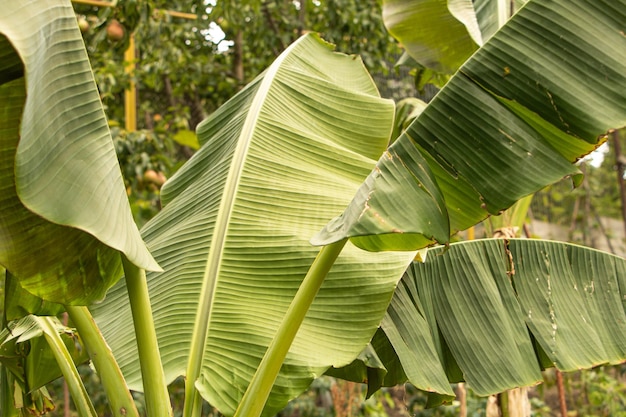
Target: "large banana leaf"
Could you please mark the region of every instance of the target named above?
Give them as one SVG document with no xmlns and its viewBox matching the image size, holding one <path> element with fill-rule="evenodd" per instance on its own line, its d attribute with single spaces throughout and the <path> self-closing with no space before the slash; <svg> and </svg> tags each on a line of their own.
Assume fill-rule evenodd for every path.
<svg viewBox="0 0 626 417">
<path fill-rule="evenodd" d="M 407 271 L 393 298 L 382 326 L 410 381 L 421 389 L 447 395 L 447 390 L 435 389 L 435 379 L 424 378 L 430 369 L 437 369 L 451 381 L 466 380 L 479 395 L 488 395 L 516 387 L 538 383 L 542 378 L 540 372 L 543 366 L 554 366 L 563 371 L 582 369 L 608 363 L 622 363 L 626 357 L 626 316 L 623 305 L 626 271 L 626 260 L 603 252 L 560 242 L 523 239 L 504 240 L 490 239 L 453 244 L 448 249 L 442 248 L 431 250 L 425 263 L 414 263 Z M 425 349 L 434 350 L 438 355 L 422 355 Z M 389 350 L 379 346 L 381 352 Z"/>
<path fill-rule="evenodd" d="M 68 304 L 87 304 L 102 298 L 105 292 L 121 275 L 118 250 L 141 268 L 159 269 L 145 246 L 133 221 L 112 141 L 74 12 L 68 0 L 38 1 L 34 0 L 14 1 L 1 1 L 0 31 L 0 262 L 18 278 L 25 289 L 45 299 Z"/>
<path fill-rule="evenodd" d="M 333 220 L 312 242 L 323 245 L 349 237 L 356 245 L 370 250 L 415 249 L 431 241 L 445 242 L 447 237 L 443 229 L 449 225 L 451 232 L 465 229 L 491 214 L 497 214 L 521 198 L 565 176 L 574 174 L 578 171 L 572 163 L 602 142 L 608 130 L 626 125 L 626 0 L 576 1 L 566 0 L 538 1 L 529 2 L 467 62 L 385 154 L 343 215 Z"/>
<path fill-rule="evenodd" d="M 482 37 L 474 14 L 471 0 L 453 0 L 449 2 L 440 0 L 384 0 L 383 5 L 383 17 L 385 25 L 391 34 L 401 41 L 411 58 L 424 67 L 445 73 L 452 74 L 459 68 L 482 43 Z"/>
<path fill-rule="evenodd" d="M 204 352 L 201 373 L 195 384 L 206 400 L 226 414 L 233 413 L 299 286 L 318 251 L 307 242 L 326 221 L 343 209 L 386 147 L 393 126 L 394 103 L 380 98 L 372 81 L 358 58 L 333 53 L 328 45 L 312 34 L 298 40 L 264 73 L 197 128 L 201 148 L 162 189 L 163 209 L 141 232 L 165 272 L 147 275 L 166 378 L 170 381 L 185 373 L 198 309 L 209 306 L 196 320 L 208 322 L 208 335 L 197 331 Z M 333 365 L 338 367 L 350 363 L 369 342 L 381 321 L 396 284 L 413 257 L 413 253 L 370 254 L 348 245 L 333 267 L 303 323 L 270 396 L 265 413 L 271 415 L 309 386 L 311 380 Z M 130 317 L 122 286 L 116 286 L 93 313 L 133 389 L 141 388 Z"/>
</svg>

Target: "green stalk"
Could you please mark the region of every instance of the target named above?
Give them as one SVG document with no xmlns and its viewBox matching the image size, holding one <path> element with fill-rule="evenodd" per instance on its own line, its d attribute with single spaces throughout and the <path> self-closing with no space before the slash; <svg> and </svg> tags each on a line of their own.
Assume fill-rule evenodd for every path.
<svg viewBox="0 0 626 417">
<path fill-rule="evenodd" d="M 10 417 L 17 417 L 19 414 L 19 410 L 14 407 L 14 394 L 13 379 L 8 370 L 5 366 L 0 365 L 0 410 L 3 416 Z M 4 295 L 3 305 L 5 309 L 8 304 L 8 294 L 6 290 L 9 286 L 9 280 L 12 278 L 8 270 L 5 270 Z M 2 329 L 7 328 L 8 322 L 6 319 L 6 310 L 2 312 Z"/>
<path fill-rule="evenodd" d="M 75 406 L 78 412 L 81 417 L 97 417 L 97 414 L 84 386 L 71 356 L 50 317 L 43 317 L 33 316 L 35 321 L 38 323 L 62 373 L 69 389 Z"/>
<path fill-rule="evenodd" d="M 322 248 L 309 270 L 290 305 L 276 334 L 254 375 L 235 413 L 235 417 L 256 417 L 260 416 L 285 358 L 298 331 L 312 303 L 327 275 L 348 240 L 344 240 L 331 244 Z"/>
<path fill-rule="evenodd" d="M 509 406 L 509 391 L 505 391 L 505 392 L 498 394 L 498 396 L 501 414 L 502 417 L 510 417 Z"/>
<path fill-rule="evenodd" d="M 87 308 L 82 306 L 65 306 L 65 307 L 85 346 L 90 358 L 100 377 L 103 386 L 106 392 L 109 404 L 114 416 L 140 417 L 132 396 L 120 369 L 110 349 Z"/>
<path fill-rule="evenodd" d="M 12 378 L 10 378 L 9 372 L 6 367 L 0 365 L 0 411 L 2 412 L 2 416 L 7 417 L 19 417 L 19 410 L 14 407 L 13 394 L 14 391 L 12 382 Z"/>
<path fill-rule="evenodd" d="M 129 297 L 136 337 L 148 417 L 172 417 L 173 413 L 170 401 L 158 346 L 146 278 L 145 271 L 132 263 L 122 256 L 126 284 Z"/>
</svg>

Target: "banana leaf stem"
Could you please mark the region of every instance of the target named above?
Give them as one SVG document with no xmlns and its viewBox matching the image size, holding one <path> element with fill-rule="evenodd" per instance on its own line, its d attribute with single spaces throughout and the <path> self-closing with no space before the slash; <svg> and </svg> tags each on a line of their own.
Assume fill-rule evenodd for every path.
<svg viewBox="0 0 626 417">
<path fill-rule="evenodd" d="M 312 303 L 332 266 L 348 240 L 344 240 L 331 244 L 322 248 L 310 268 L 289 307 L 276 333 L 240 403 L 234 417 L 256 417 L 260 416 L 285 358 L 298 331 Z"/>
<path fill-rule="evenodd" d="M 126 284 L 129 297 L 136 337 L 147 411 L 148 417 L 171 417 L 173 414 L 158 345 L 149 295 L 145 271 L 139 268 L 122 256 Z"/>
<path fill-rule="evenodd" d="M 109 404 L 114 416 L 140 417 L 132 396 L 120 369 L 110 349 L 87 308 L 82 306 L 66 306 L 66 309 L 84 344 L 91 360 L 99 375 L 104 388 L 106 392 Z"/>
<path fill-rule="evenodd" d="M 13 386 L 9 372 L 6 367 L 0 365 L 0 409 L 4 417 L 19 417 L 19 410 L 14 407 L 14 392 Z"/>
<path fill-rule="evenodd" d="M 509 391 L 506 391 L 499 394 L 498 395 L 499 402 L 501 415 L 503 417 L 510 417 L 509 406 Z"/>
<path fill-rule="evenodd" d="M 4 366 L 0 364 L 0 411 L 2 411 L 2 415 L 6 417 L 18 417 L 20 413 L 18 409 L 14 407 L 14 392 L 13 377 L 9 374 L 9 370 Z M 7 290 L 10 280 L 14 279 L 8 270 L 5 270 L 4 295 L 4 311 L 2 311 L 2 330 L 8 327 L 8 322 L 6 312 L 6 308 L 9 304 L 9 293 Z"/>
<path fill-rule="evenodd" d="M 43 317 L 33 316 L 38 323 L 64 377 L 70 392 L 73 401 L 78 413 L 82 417 L 97 417 L 97 414 L 84 386 L 70 354 L 50 317 Z"/>
</svg>

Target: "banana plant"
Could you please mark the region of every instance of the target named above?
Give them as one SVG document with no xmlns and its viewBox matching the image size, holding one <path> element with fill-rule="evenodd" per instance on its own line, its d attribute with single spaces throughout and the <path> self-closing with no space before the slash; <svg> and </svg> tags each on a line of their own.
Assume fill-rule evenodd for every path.
<svg viewBox="0 0 626 417">
<path fill-rule="evenodd" d="M 0 159 L 2 163 L 0 167 L 0 261 L 20 287 L 14 294 L 25 291 L 31 294 L 19 298 L 28 301 L 18 306 L 12 298 L 8 304 L 17 310 L 35 308 L 39 314 L 50 314 L 58 311 L 58 305 L 75 306 L 87 305 L 102 299 L 107 291 L 121 276 L 124 267 L 131 302 L 141 319 L 137 323 L 146 342 L 142 349 L 150 360 L 144 367 L 159 388 L 149 386 L 150 408 L 167 408 L 167 396 L 154 335 L 149 304 L 141 301 L 147 299 L 142 270 L 161 270 L 147 249 L 133 220 L 111 137 L 74 12 L 69 2 L 58 0 L 42 4 L 36 1 L 2 2 L 4 16 L 0 20 Z M 66 371 L 66 378 L 80 384 L 66 360 L 68 355 L 59 355 L 59 366 Z M 126 394 L 113 396 L 124 398 L 117 409 L 131 410 L 135 405 L 126 389 Z M 33 301 L 34 296 L 52 303 L 45 305 Z M 116 381 L 108 386 L 124 388 L 126 384 Z M 49 328 L 47 334 L 51 345 L 56 343 Z"/>
<path fill-rule="evenodd" d="M 351 178 L 356 195 L 345 211 L 312 238 L 316 245 L 343 244 L 348 237 L 352 245 L 369 250 L 414 250 L 437 241 L 445 244 L 451 232 L 463 229 L 503 209 L 545 184 L 578 173 L 573 161 L 594 149 L 608 129 L 625 124 L 623 106 L 613 85 L 624 85 L 621 60 L 613 56 L 615 45 L 625 45 L 617 21 L 582 3 L 531 2 L 473 56 L 387 151 L 382 138 L 376 148 L 383 154 L 361 187 L 361 178 L 341 172 L 357 154 L 365 154 L 373 141 L 362 139 L 363 131 L 374 133 L 382 117 L 367 104 L 345 94 L 345 89 L 361 83 L 355 68 L 344 69 L 324 44 L 310 36 L 295 43 L 267 72 L 199 127 L 200 152 L 164 187 L 164 211 L 143 229 L 144 238 L 166 272 L 149 274 L 167 377 L 187 376 L 189 399 L 195 387 L 203 397 L 226 414 L 255 415 L 260 409 L 239 405 L 248 384 L 253 387 L 250 404 L 263 402 L 258 392 L 272 385 L 273 379 L 253 375 L 258 365 L 273 361 L 283 364 L 263 412 L 271 416 L 326 368 L 348 364 L 365 345 L 361 339 L 346 357 L 337 358 L 348 342 L 346 335 L 366 318 L 349 299 L 371 306 L 374 299 L 387 300 L 389 293 L 382 291 L 362 299 L 343 292 L 342 278 L 331 269 L 285 360 L 263 359 L 268 346 L 285 345 L 286 338 L 270 342 L 316 254 L 306 242 L 328 213 L 316 218 L 311 210 L 341 210 L 346 194 L 341 189 Z M 129 325 L 121 329 L 112 312 L 123 312 L 122 298 L 115 287 L 106 302 L 96 308 L 97 321 L 117 354 L 132 385 L 140 382 Z M 350 291 L 364 289 L 384 275 L 367 265 Z M 607 28 L 607 47 L 581 41 L 599 28 Z M 586 53 L 563 49 L 563 41 L 588 49 Z M 343 262 L 361 264 L 339 258 L 334 268 L 345 271 Z M 615 63 L 607 82 L 605 60 Z M 389 281 L 394 283 L 401 277 L 391 270 Z M 534 51 L 550 51 L 553 61 Z M 349 173 L 356 173 L 356 163 L 350 162 Z M 200 371 L 187 364 L 200 361 Z M 338 78 L 350 72 L 351 82 Z M 442 387 L 445 380 L 440 376 L 436 386 Z M 569 57 L 584 57 L 584 64 Z M 297 258 L 300 271 L 290 262 Z M 373 252 L 362 259 L 375 260 Z M 368 340 L 377 330 L 370 327 Z M 317 189 L 321 177 L 327 182 Z M 588 25 L 590 15 L 596 24 Z"/>
<path fill-rule="evenodd" d="M 359 358 L 388 365 L 387 374 L 416 380 L 417 367 L 399 355 L 395 361 L 374 361 L 371 352 L 382 352 L 399 337 L 408 345 L 411 334 L 396 325 L 397 333 L 384 319 L 398 283 L 419 248 L 447 241 L 452 234 L 512 205 L 518 199 L 565 176 L 578 174 L 573 162 L 597 147 L 609 129 L 626 125 L 626 72 L 625 1 L 531 1 L 473 54 L 435 98 L 389 148 L 395 105 L 379 96 L 369 75 L 356 57 L 337 54 L 317 36 L 308 34 L 289 47 L 271 67 L 198 127 L 199 151 L 163 188 L 163 209 L 140 233 L 157 262 L 153 261 L 125 215 L 99 218 L 110 212 L 100 207 L 91 214 L 91 197 L 122 204 L 120 193 L 100 194 L 120 187 L 119 169 L 104 156 L 110 154 L 105 125 L 74 20 L 70 25 L 70 5 L 60 0 L 43 8 L 33 2 L 8 3 L 6 18 L 0 18 L 1 139 L 8 150 L 2 158 L 2 175 L 11 186 L 2 192 L 2 242 L 21 246 L 0 259 L 28 292 L 60 304 L 91 304 L 113 285 L 103 303 L 91 306 L 98 326 L 111 348 L 130 388 L 154 393 L 148 396 L 149 415 L 168 415 L 168 405 L 158 401 L 166 383 L 183 374 L 187 379 L 185 416 L 197 415 L 203 398 L 228 415 L 272 415 L 329 368 L 339 369 Z M 86 297 L 78 287 L 67 297 L 69 286 L 55 265 L 42 291 L 31 277 L 42 272 L 19 268 L 55 248 L 32 249 L 19 239 L 26 232 L 44 241 L 75 232 L 97 237 L 93 252 L 65 269 L 78 271 L 77 285 L 108 278 Z M 445 381 L 465 377 L 430 365 L 419 386 L 442 396 L 451 395 Z M 80 167 L 103 167 L 103 180 L 76 184 L 60 169 L 73 167 L 72 160 Z M 534 382 L 534 370 L 522 377 L 501 372 L 497 384 L 484 383 L 485 391 Z M 153 331 L 158 339 L 157 357 L 147 355 L 143 338 Z M 37 199 L 58 178 L 58 198 Z M 443 351 L 434 343 L 417 345 L 435 359 Z M 129 305 L 126 285 L 129 293 L 139 293 L 143 311 Z M 125 254 L 126 283 L 120 280 L 119 251 Z M 83 207 L 93 221 L 85 225 L 70 218 L 84 216 Z M 95 260 L 98 274 L 86 273 L 87 259 Z M 416 308 L 408 304 L 395 312 L 414 316 Z M 55 110 L 39 122 L 40 107 Z M 511 332 L 518 338 L 523 328 L 519 319 Z M 499 310 L 517 309 L 508 298 Z M 412 13 L 400 12 L 394 19 L 411 19 Z M 152 308 L 155 323 L 142 321 Z M 68 63 L 81 63 L 76 71 L 64 66 Z M 137 266 L 149 270 L 146 282 Z M 68 192 L 77 200 L 68 208 Z M 38 232 L 57 225 L 66 229 Z M 21 23 L 30 19 L 37 29 Z M 30 132 L 39 133 L 29 145 Z M 148 288 L 132 287 L 137 281 Z"/>
</svg>

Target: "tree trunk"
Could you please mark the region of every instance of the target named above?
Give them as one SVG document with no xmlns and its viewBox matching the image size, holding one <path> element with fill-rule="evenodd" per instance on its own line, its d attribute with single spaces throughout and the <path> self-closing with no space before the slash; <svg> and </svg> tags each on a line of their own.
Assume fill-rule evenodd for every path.
<svg viewBox="0 0 626 417">
<path fill-rule="evenodd" d="M 501 417 L 500 407 L 499 407 L 497 395 L 492 395 L 487 398 L 486 412 L 485 416 L 488 417 Z"/>
<path fill-rule="evenodd" d="M 609 252 L 613 254 L 617 254 L 612 244 L 611 238 L 609 234 L 607 232 L 597 211 L 593 205 L 591 205 L 591 209 L 594 213 L 594 217 L 602 234 L 605 238 Z"/>
<path fill-rule="evenodd" d="M 457 397 L 460 404 L 459 411 L 459 417 L 467 417 L 467 391 L 464 383 L 460 383 L 458 384 L 457 385 Z"/>
<path fill-rule="evenodd" d="M 531 413 L 531 409 L 530 404 L 528 397 L 528 387 L 522 387 L 507 391 L 508 397 L 508 417 L 530 417 Z"/>
<path fill-rule="evenodd" d="M 572 240 L 572 238 L 576 229 L 577 219 L 579 214 L 580 204 L 580 199 L 578 196 L 575 201 L 573 210 L 572 212 L 572 216 L 569 229 L 568 232 L 569 239 Z"/>
<path fill-rule="evenodd" d="M 595 247 L 594 240 L 593 236 L 591 232 L 591 224 L 590 220 L 591 216 L 591 193 L 587 176 L 586 169 L 586 165 L 584 162 L 580 164 L 580 169 L 584 176 L 582 187 L 585 192 L 584 205 L 583 225 L 582 229 L 583 237 L 583 244 L 586 246 Z"/>
<path fill-rule="evenodd" d="M 190 103 L 190 111 L 189 130 L 195 131 L 198 124 L 204 120 L 206 116 L 199 94 L 195 91 L 192 96 L 187 99 Z"/>
<path fill-rule="evenodd" d="M 243 52 L 243 31 L 240 29 L 238 29 L 235 35 L 234 44 L 233 46 L 234 50 L 233 71 L 234 77 L 237 81 L 239 85 L 239 89 L 243 87 L 244 83 L 244 75 Z"/>
<path fill-rule="evenodd" d="M 498 395 L 496 401 L 489 402 L 493 396 L 489 397 L 486 414 L 489 417 L 501 416 L 506 417 L 530 417 L 530 403 L 528 397 L 528 387 L 522 387 L 509 390 Z M 501 227 L 494 231 L 493 237 L 509 239 L 516 237 L 518 227 L 504 222 Z M 525 228 L 525 232 L 528 238 L 529 232 Z M 512 217 L 508 217 L 509 222 Z M 514 274 L 513 269 L 510 274 Z M 523 226 L 526 226 L 525 221 Z"/>
<path fill-rule="evenodd" d="M 171 81 L 168 75 L 164 75 L 163 78 L 164 86 L 164 90 L 168 103 L 169 107 L 175 108 L 176 106 L 176 100 L 173 94 L 173 90 L 172 86 Z"/>
<path fill-rule="evenodd" d="M 266 21 L 270 29 L 274 34 L 278 41 L 280 45 L 280 52 L 272 45 L 272 51 L 276 57 L 287 47 L 283 42 L 280 36 L 280 32 L 269 10 L 266 1 L 262 5 L 262 11 Z"/>
<path fill-rule="evenodd" d="M 300 4 L 300 8 L 298 18 L 298 37 L 302 36 L 304 33 L 306 17 L 306 3 L 307 2 L 303 1 Z"/>
<path fill-rule="evenodd" d="M 616 166 L 622 206 L 622 216 L 624 221 L 625 233 L 626 231 L 626 186 L 624 178 L 625 170 L 625 162 L 622 156 L 620 138 L 620 133 L 617 129 L 612 132 L 612 143 L 614 147 L 616 160 Z"/>
<path fill-rule="evenodd" d="M 558 369 L 555 370 L 557 386 L 560 409 L 561 417 L 567 417 L 567 408 L 562 374 Z"/>
<path fill-rule="evenodd" d="M 530 403 L 528 397 L 528 387 L 522 387 L 509 390 L 497 395 L 493 395 L 488 398 L 486 409 L 486 417 L 530 417 L 531 413 Z"/>
</svg>

